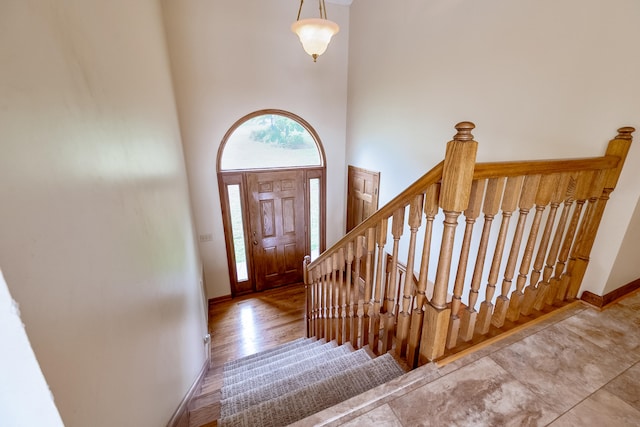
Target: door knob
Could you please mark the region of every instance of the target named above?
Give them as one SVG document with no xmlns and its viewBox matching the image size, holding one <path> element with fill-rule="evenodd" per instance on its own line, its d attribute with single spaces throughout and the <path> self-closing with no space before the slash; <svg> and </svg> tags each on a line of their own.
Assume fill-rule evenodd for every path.
<svg viewBox="0 0 640 427">
<path fill-rule="evenodd" d="M 258 245 L 258 241 L 257 240 L 253 240 L 253 244 L 256 245 Z"/>
</svg>

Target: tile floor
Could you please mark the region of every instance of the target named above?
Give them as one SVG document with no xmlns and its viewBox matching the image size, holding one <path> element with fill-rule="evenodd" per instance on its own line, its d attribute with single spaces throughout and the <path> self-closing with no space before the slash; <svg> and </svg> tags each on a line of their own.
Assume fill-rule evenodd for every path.
<svg viewBox="0 0 640 427">
<path fill-rule="evenodd" d="M 399 379 L 296 423 L 299 427 L 312 425 L 349 426 L 546 426 L 640 426 L 640 290 L 601 312 L 579 303 L 555 316 L 442 367 L 431 364 L 410 372 Z"/>
</svg>

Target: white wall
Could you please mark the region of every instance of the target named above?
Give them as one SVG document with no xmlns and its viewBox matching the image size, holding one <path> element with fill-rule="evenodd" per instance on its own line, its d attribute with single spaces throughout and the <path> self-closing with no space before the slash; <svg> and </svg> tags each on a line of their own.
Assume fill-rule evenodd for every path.
<svg viewBox="0 0 640 427">
<path fill-rule="evenodd" d="M 34 354 L 20 317 L 18 305 L 11 297 L 1 271 L 0 272 L 0 329 L 0 386 L 0 418 L 5 426 L 18 427 L 23 426 L 62 427 L 63 424 L 54 402 L 50 391 Z"/>
<path fill-rule="evenodd" d="M 598 156 L 604 153 L 608 140 L 614 137 L 619 126 L 628 125 L 640 128 L 640 60 L 637 43 L 640 38 L 640 3 L 634 0 L 617 0 L 610 2 L 574 0 L 560 2 L 531 0 L 514 2 L 503 0 L 478 1 L 464 0 L 407 1 L 392 3 L 380 0 L 356 0 L 350 9 L 347 163 L 381 172 L 381 205 L 444 158 L 445 143 L 455 134 L 454 124 L 470 119 L 478 125 L 474 133 L 479 144 L 478 161 Z M 582 288 L 601 295 L 640 195 L 636 173 L 640 166 L 640 141 L 632 146 L 623 174 L 607 208 Z M 640 277 L 640 263 L 627 261 L 624 267 L 627 275 Z"/>
<path fill-rule="evenodd" d="M 640 198 L 634 210 L 632 218 L 621 245 L 620 249 L 603 293 L 603 295 L 633 281 L 640 278 L 640 273 L 638 273 L 638 242 L 640 242 Z"/>
<path fill-rule="evenodd" d="M 202 338 L 206 331 L 199 259 L 194 239 L 184 163 L 159 3 L 153 0 L 129 1 L 5 0 L 0 5 L 0 145 L 0 262 L 11 292 L 20 306 L 27 333 L 66 426 L 157 426 L 166 424 L 206 361 Z"/>
<path fill-rule="evenodd" d="M 346 96 L 348 29 L 348 7 L 328 4 L 328 17 L 340 24 L 341 30 L 333 39 L 327 51 L 315 63 L 304 52 L 296 36 L 289 29 L 296 16 L 299 3 L 282 0 L 267 1 L 253 0 L 241 2 L 233 0 L 163 0 L 163 6 L 171 59 L 197 233 L 201 235 L 213 234 L 213 240 L 199 243 L 204 266 L 208 298 L 230 294 L 226 255 L 216 172 L 216 156 L 222 138 L 234 122 L 250 112 L 267 108 L 287 110 L 302 117 L 319 133 L 327 158 L 327 244 L 335 242 L 344 230 Z M 318 5 L 306 1 L 302 17 L 316 17 Z"/>
</svg>

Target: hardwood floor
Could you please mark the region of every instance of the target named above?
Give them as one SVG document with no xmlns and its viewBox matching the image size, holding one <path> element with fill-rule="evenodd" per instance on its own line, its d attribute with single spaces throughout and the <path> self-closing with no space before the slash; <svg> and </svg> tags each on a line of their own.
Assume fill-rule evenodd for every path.
<svg viewBox="0 0 640 427">
<path fill-rule="evenodd" d="M 222 367 L 225 362 L 265 350 L 303 336 L 305 332 L 304 315 L 305 298 L 303 285 L 297 284 L 209 304 L 209 331 L 211 335 L 211 367 L 199 391 L 189 404 L 189 427 L 207 427 L 216 426 L 220 413 L 220 391 L 222 384 Z"/>
</svg>

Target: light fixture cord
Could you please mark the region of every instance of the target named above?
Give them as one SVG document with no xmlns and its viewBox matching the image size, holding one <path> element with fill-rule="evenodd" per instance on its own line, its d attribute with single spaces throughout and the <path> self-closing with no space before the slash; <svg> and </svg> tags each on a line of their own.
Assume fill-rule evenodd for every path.
<svg viewBox="0 0 640 427">
<path fill-rule="evenodd" d="M 321 19 L 327 19 L 326 9 L 325 2 L 324 0 L 319 0 L 319 4 L 320 16 Z M 301 0 L 297 16 L 296 21 L 299 21 L 300 19 L 301 12 L 303 5 L 304 0 Z"/>
<path fill-rule="evenodd" d="M 300 3 L 300 4 L 298 12 L 296 21 L 299 21 L 302 7 L 303 5 L 303 1 L 305 0 L 301 0 Z"/>
</svg>

